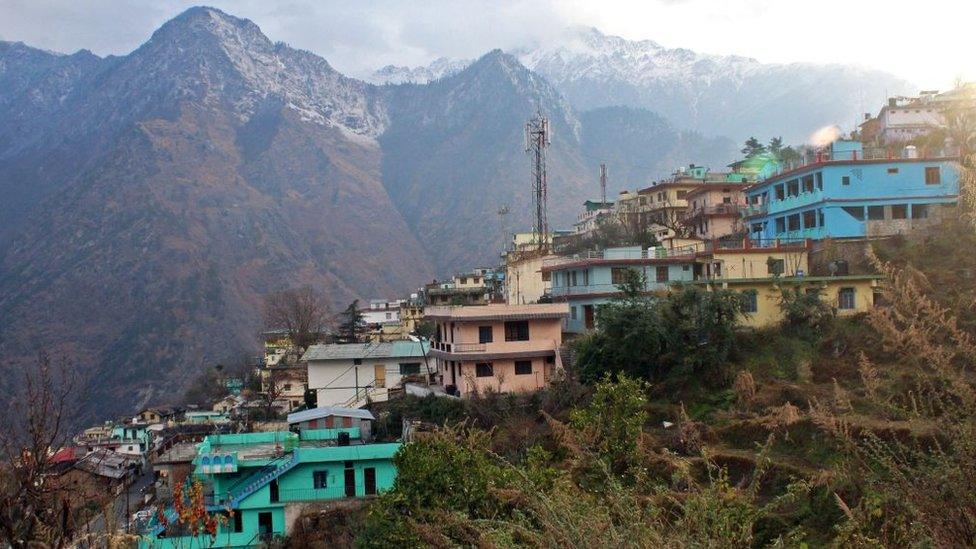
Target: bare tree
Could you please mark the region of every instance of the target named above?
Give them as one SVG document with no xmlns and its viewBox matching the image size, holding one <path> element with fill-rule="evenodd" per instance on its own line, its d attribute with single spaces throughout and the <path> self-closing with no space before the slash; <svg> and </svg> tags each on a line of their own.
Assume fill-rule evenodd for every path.
<svg viewBox="0 0 976 549">
<path fill-rule="evenodd" d="M 50 455 L 64 443 L 66 414 L 74 387 L 73 378 L 69 375 L 70 364 L 65 358 L 53 365 L 49 355 L 42 353 L 38 355 L 37 368 L 25 372 L 23 389 L 10 400 L 3 413 L 3 424 L 0 428 L 0 449 L 3 453 L 0 469 L 0 544 L 15 547 L 26 547 L 40 544 L 46 546 L 61 546 L 70 536 L 68 521 L 70 512 L 66 490 L 54 479 L 55 467 Z"/>
<path fill-rule="evenodd" d="M 319 337 L 325 325 L 328 314 L 328 308 L 322 296 L 307 286 L 272 293 L 265 298 L 264 314 L 265 326 L 269 329 L 281 329 L 286 330 L 292 343 L 299 351 L 303 351 Z"/>
</svg>

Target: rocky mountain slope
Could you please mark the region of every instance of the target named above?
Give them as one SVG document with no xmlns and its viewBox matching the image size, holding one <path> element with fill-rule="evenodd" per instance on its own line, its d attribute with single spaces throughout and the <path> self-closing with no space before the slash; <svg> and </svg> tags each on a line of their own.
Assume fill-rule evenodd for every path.
<svg viewBox="0 0 976 549">
<path fill-rule="evenodd" d="M 559 38 L 545 44 L 522 47 L 512 52 L 526 67 L 543 76 L 580 111 L 609 106 L 627 106 L 644 108 L 662 115 L 678 128 L 698 131 L 710 136 L 727 136 L 738 142 L 751 135 L 765 138 L 781 135 L 789 142 L 802 143 L 816 129 L 829 124 L 839 124 L 847 128 L 859 121 L 863 111 L 874 111 L 888 94 L 910 93 L 914 86 L 887 73 L 845 65 L 821 65 L 809 63 L 765 64 L 751 58 L 703 54 L 681 48 L 666 48 L 650 40 L 633 41 L 605 34 L 592 27 L 570 28 Z M 376 71 L 371 80 L 384 83 L 390 79 L 420 81 L 436 76 L 439 72 L 433 66 Z M 457 66 L 465 62 L 439 59 L 436 67 Z"/>
<path fill-rule="evenodd" d="M 551 118 L 554 135 L 549 157 L 550 210 L 553 227 L 567 227 L 582 200 L 596 193 L 597 165 L 604 156 L 612 162 L 614 188 L 633 187 L 679 164 L 711 158 L 720 164 L 730 143 L 688 137 L 646 111 L 619 112 L 578 114 L 551 85 L 512 56 L 495 51 L 455 73 L 426 84 L 375 86 L 338 74 L 323 58 L 269 41 L 255 24 L 209 8 L 192 8 L 161 27 L 144 45 L 126 56 L 100 58 L 84 51 L 69 55 L 40 51 L 21 44 L 0 43 L 0 210 L 0 346 L 6 395 L 38 349 L 69 353 L 84 379 L 86 399 L 79 421 L 129 411 L 146 402 L 164 401 L 183 391 L 202 367 L 256 348 L 262 295 L 279 288 L 309 284 L 324 292 L 336 310 L 353 299 L 401 295 L 439 274 L 496 262 L 507 232 L 531 226 L 529 171 L 521 137 L 525 121 L 540 108 Z M 496 215 L 506 205 L 511 214 Z"/>
<path fill-rule="evenodd" d="M 62 102 L 32 99 L 32 89 L 11 98 L 3 91 L 7 119 L 19 120 L 47 110 L 48 114 L 23 141 L 11 136 L 0 152 L 0 195 L 17 197 L 19 212 L 4 207 L 0 231 L 0 352 L 11 369 L 27 364 L 36 347 L 71 351 L 92 395 L 83 413 L 112 413 L 181 391 L 202 366 L 256 345 L 262 294 L 281 287 L 310 284 L 325 292 L 335 307 L 362 296 L 393 295 L 432 277 L 431 263 L 379 181 L 381 154 L 375 139 L 387 124 L 374 88 L 336 73 L 323 59 L 267 41 L 254 24 L 208 9 L 192 9 L 160 28 L 148 42 L 130 55 L 76 68 L 69 96 Z M 28 76 L 42 83 L 69 72 L 62 57 L 36 53 L 53 68 Z M 10 64 L 4 62 L 4 78 L 10 78 Z"/>
</svg>

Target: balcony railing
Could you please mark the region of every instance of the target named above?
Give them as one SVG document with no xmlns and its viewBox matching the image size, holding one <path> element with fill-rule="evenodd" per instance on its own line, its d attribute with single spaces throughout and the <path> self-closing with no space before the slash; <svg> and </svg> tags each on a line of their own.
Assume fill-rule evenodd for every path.
<svg viewBox="0 0 976 549">
<path fill-rule="evenodd" d="M 554 267 L 567 264 L 590 261 L 661 259 L 688 256 L 704 249 L 703 245 L 696 244 L 673 248 L 655 247 L 645 249 L 637 249 L 629 250 L 625 249 L 591 250 L 569 255 L 547 259 L 543 263 L 543 267 Z"/>
<path fill-rule="evenodd" d="M 490 343 L 476 343 L 456 342 L 452 343 L 440 342 L 435 342 L 432 348 L 446 353 L 461 354 L 507 353 L 528 352 L 532 352 L 552 349 L 552 342 L 547 340 L 533 339 L 525 341 L 494 341 Z"/>
</svg>

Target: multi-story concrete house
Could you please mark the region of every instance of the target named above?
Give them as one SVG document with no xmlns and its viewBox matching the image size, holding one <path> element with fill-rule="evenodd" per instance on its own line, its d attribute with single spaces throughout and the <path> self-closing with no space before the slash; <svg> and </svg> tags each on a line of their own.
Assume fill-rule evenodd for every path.
<svg viewBox="0 0 976 549">
<path fill-rule="evenodd" d="M 405 376 L 424 376 L 428 374 L 426 355 L 429 344 L 419 341 L 406 340 L 391 342 L 311 345 L 302 358 L 307 364 L 308 387 L 316 392 L 318 406 L 330 406 L 360 407 L 368 401 L 385 401 L 389 396 L 389 389 L 397 387 Z"/>
<path fill-rule="evenodd" d="M 955 206 L 959 189 L 956 163 L 950 158 L 865 158 L 861 144 L 854 141 L 836 141 L 810 164 L 774 175 L 746 190 L 748 205 L 745 216 L 750 236 L 755 241 L 786 239 L 862 238 L 902 233 L 940 217 L 944 209 Z"/>
<path fill-rule="evenodd" d="M 427 308 L 426 317 L 436 322 L 436 335 L 429 354 L 436 360 L 437 375 L 448 393 L 464 396 L 487 391 L 508 392 L 530 392 L 547 386 L 555 371 L 561 369 L 559 350 L 562 340 L 561 328 L 563 319 L 569 314 L 567 304 L 513 305 L 496 304 L 483 306 Z"/>
<path fill-rule="evenodd" d="M 702 185 L 687 192 L 685 199 L 688 204 L 681 222 L 689 229 L 691 237 L 706 240 L 715 239 L 744 232 L 742 221 L 742 216 L 746 203 L 744 191 L 750 184 L 727 182 L 727 183 Z"/>
<path fill-rule="evenodd" d="M 695 246 L 673 250 L 658 248 L 643 249 L 636 246 L 615 248 L 549 259 L 542 268 L 552 279 L 551 297 L 554 302 L 565 303 L 569 305 L 569 313 L 564 322 L 563 328 L 566 333 L 580 333 L 595 328 L 597 308 L 612 298 L 621 294 L 619 287 L 625 280 L 629 270 L 636 270 L 643 273 L 647 291 L 666 291 L 671 283 L 682 281 L 691 282 L 694 278 Z"/>
<path fill-rule="evenodd" d="M 164 520 L 154 515 L 145 526 L 138 546 L 165 549 L 183 547 L 253 547 L 265 545 L 288 535 L 303 506 L 311 502 L 337 501 L 372 496 L 392 488 L 397 472 L 391 457 L 400 449 L 401 443 L 365 444 L 359 427 L 303 428 L 296 432 L 271 432 L 210 435 L 197 447 L 193 476 L 208 485 L 207 513 L 223 515 L 215 537 L 199 532 L 194 537 L 185 525 L 180 524 L 172 506 L 161 513 Z"/>
<path fill-rule="evenodd" d="M 758 246 L 748 239 L 740 241 L 708 241 L 673 250 L 654 248 L 644 250 L 638 247 L 609 249 L 550 261 L 544 269 L 550 272 L 553 282 L 552 301 L 569 303 L 570 313 L 564 324 L 565 333 L 576 334 L 596 328 L 596 311 L 622 294 L 619 285 L 625 280 L 628 270 L 635 270 L 644 275 L 646 293 L 658 293 L 672 290 L 676 284 L 699 284 L 709 290 L 721 288 L 742 292 L 744 307 L 742 323 L 747 326 L 764 327 L 779 321 L 782 317 L 778 299 L 784 285 L 799 285 L 806 289 L 819 288 L 828 302 L 833 303 L 841 315 L 864 312 L 872 306 L 878 277 L 873 275 L 809 277 L 808 257 L 811 245 L 810 241 L 768 241 Z"/>
<path fill-rule="evenodd" d="M 584 236 L 591 234 L 599 227 L 601 222 L 611 219 L 614 206 L 614 201 L 588 200 L 583 203 L 583 211 L 578 215 L 577 220 L 573 226 L 573 235 Z"/>
</svg>

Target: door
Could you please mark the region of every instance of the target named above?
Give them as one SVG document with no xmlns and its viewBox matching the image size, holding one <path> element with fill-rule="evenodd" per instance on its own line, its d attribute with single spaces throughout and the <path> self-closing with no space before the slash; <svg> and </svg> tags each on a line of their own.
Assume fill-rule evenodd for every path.
<svg viewBox="0 0 976 549">
<path fill-rule="evenodd" d="M 277 479 L 273 479 L 269 485 L 269 493 L 270 491 L 269 499 L 271 503 L 275 503 L 279 502 L 279 487 Z"/>
<path fill-rule="evenodd" d="M 258 532 L 261 537 L 270 537 L 273 533 L 273 521 L 271 512 L 258 512 Z"/>
<path fill-rule="evenodd" d="M 374 467 L 364 468 L 364 475 L 365 495 L 376 495 L 376 472 Z"/>
<path fill-rule="evenodd" d="M 376 388 L 385 388 L 386 384 L 386 370 L 385 365 L 378 364 L 374 366 L 374 384 Z"/>
<path fill-rule="evenodd" d="M 355 497 L 356 493 L 355 478 L 355 469 L 345 469 L 344 475 L 345 495 L 347 497 Z"/>
<path fill-rule="evenodd" d="M 594 309 L 593 305 L 584 305 L 583 307 L 585 328 L 588 329 L 594 329 Z"/>
</svg>

